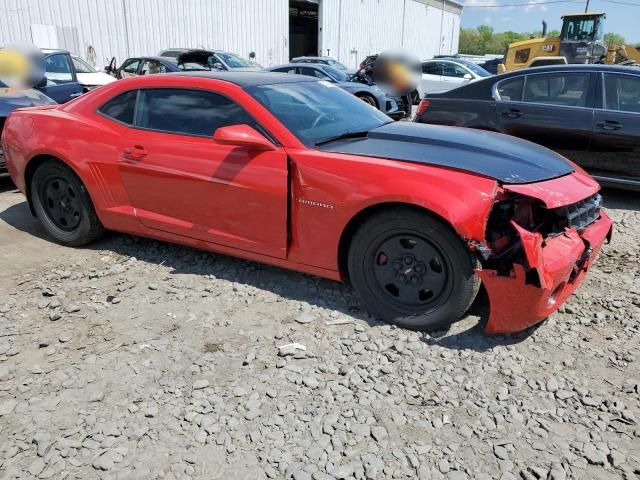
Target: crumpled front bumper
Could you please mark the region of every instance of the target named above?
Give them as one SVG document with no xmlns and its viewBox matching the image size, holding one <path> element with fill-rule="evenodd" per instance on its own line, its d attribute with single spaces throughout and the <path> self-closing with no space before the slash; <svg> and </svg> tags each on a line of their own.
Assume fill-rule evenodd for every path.
<svg viewBox="0 0 640 480">
<path fill-rule="evenodd" d="M 610 239 L 612 231 L 612 220 L 602 211 L 599 218 L 580 233 L 574 229 L 567 229 L 563 234 L 543 240 L 540 234 L 526 231 L 514 224 L 520 236 L 528 267 L 533 271 L 528 276 L 524 265 L 515 264 L 510 276 L 501 276 L 494 270 L 479 270 L 478 273 L 488 293 L 490 308 L 489 318 L 485 330 L 490 333 L 509 333 L 523 330 L 543 320 L 556 310 L 579 286 L 596 257 L 604 241 Z"/>
</svg>

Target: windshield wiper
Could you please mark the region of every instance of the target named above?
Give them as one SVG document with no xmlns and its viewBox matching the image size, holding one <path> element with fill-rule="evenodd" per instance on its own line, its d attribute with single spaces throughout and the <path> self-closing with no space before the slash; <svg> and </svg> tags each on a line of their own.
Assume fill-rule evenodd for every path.
<svg viewBox="0 0 640 480">
<path fill-rule="evenodd" d="M 341 134 L 323 139 L 315 143 L 315 147 L 316 146 L 328 143 L 339 140 L 353 138 L 365 137 L 369 134 L 369 130 L 364 130 L 362 131 L 352 131 Z"/>
</svg>

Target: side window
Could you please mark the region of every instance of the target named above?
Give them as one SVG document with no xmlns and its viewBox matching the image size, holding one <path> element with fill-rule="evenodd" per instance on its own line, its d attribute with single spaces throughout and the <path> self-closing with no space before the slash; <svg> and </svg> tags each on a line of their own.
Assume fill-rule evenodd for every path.
<svg viewBox="0 0 640 480">
<path fill-rule="evenodd" d="M 441 62 L 432 62 L 430 63 L 423 63 L 422 66 L 422 73 L 424 74 L 435 75 L 442 75 L 443 71 Z"/>
<path fill-rule="evenodd" d="M 67 54 L 55 54 L 47 57 L 45 60 L 45 77 L 50 81 L 56 84 L 68 83 L 73 81 L 73 77 L 71 68 Z"/>
<path fill-rule="evenodd" d="M 522 97 L 524 82 L 524 76 L 514 78 L 510 79 L 501 82 L 497 88 L 497 92 L 501 101 L 521 101 Z"/>
<path fill-rule="evenodd" d="M 281 68 L 273 70 L 273 72 L 280 73 L 296 74 L 296 70 L 295 67 L 289 67 L 285 68 Z"/>
<path fill-rule="evenodd" d="M 154 60 L 147 60 L 143 63 L 140 75 L 166 73 L 166 67 L 158 61 Z"/>
<path fill-rule="evenodd" d="M 129 125 L 133 124 L 137 96 L 138 90 L 130 90 L 119 95 L 110 100 L 99 108 L 99 112 L 108 117 L 118 121 Z"/>
<path fill-rule="evenodd" d="M 445 62 L 443 66 L 443 76 L 459 78 L 463 78 L 469 72 L 464 68 L 458 65 L 453 63 Z"/>
<path fill-rule="evenodd" d="M 215 93 L 197 90 L 161 88 L 141 90 L 136 119 L 136 125 L 143 128 L 165 132 L 202 136 L 211 136 L 217 128 L 239 124 L 247 124 L 256 128 L 256 123 L 250 115 L 240 106 L 226 97 Z"/>
<path fill-rule="evenodd" d="M 640 113 L 640 77 L 636 76 L 627 75 L 605 74 L 605 93 L 606 109 L 619 111 Z"/>
<path fill-rule="evenodd" d="M 304 75 L 313 76 L 320 79 L 325 79 L 329 78 L 329 76 L 319 69 L 308 67 L 300 67 L 299 70 L 300 70 L 300 74 Z"/>
<path fill-rule="evenodd" d="M 135 59 L 137 60 L 132 60 L 125 64 L 122 68 L 122 72 L 128 75 L 129 76 L 138 74 L 137 73 L 138 67 L 140 63 L 140 60 Z"/>
<path fill-rule="evenodd" d="M 526 75 L 523 97 L 523 102 L 531 102 L 557 105 L 581 107 L 586 107 L 589 88 L 590 73 L 568 73 L 566 74 L 552 74 Z"/>
</svg>

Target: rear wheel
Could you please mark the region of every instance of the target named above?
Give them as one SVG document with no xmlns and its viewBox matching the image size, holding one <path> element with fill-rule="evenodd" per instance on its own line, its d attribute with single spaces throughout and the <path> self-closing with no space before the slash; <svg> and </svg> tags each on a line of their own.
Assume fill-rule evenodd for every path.
<svg viewBox="0 0 640 480">
<path fill-rule="evenodd" d="M 435 330 L 447 327 L 458 319 L 466 312 L 476 295 L 479 287 L 479 280 L 474 272 L 474 261 L 458 236 L 446 225 L 425 213 L 401 210 L 379 214 L 365 222 L 356 233 L 350 247 L 348 262 L 349 274 L 353 287 L 370 310 L 384 320 L 403 327 L 422 330 Z"/>
<path fill-rule="evenodd" d="M 104 229 L 95 212 L 93 205 L 84 185 L 71 169 L 58 161 L 50 160 L 39 166 L 32 177 L 30 191 L 33 207 L 45 230 L 59 243 L 70 246 L 80 246 L 96 240 L 104 233 Z"/>
</svg>

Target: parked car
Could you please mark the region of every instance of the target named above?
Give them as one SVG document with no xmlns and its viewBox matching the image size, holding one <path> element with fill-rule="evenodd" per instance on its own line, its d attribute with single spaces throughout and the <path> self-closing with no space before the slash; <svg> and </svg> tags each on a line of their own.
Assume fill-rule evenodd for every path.
<svg viewBox="0 0 640 480">
<path fill-rule="evenodd" d="M 401 106 L 401 98 L 388 96 L 384 91 L 374 85 L 368 85 L 351 80 L 351 76 L 345 72 L 325 64 L 309 64 L 291 63 L 272 67 L 264 70 L 271 72 L 306 75 L 331 82 L 362 100 L 366 103 L 378 109 L 389 116 L 395 119 L 404 118 L 405 112 L 398 107 Z"/>
<path fill-rule="evenodd" d="M 71 55 L 72 63 L 75 70 L 78 82 L 82 85 L 84 91 L 86 92 L 98 87 L 112 82 L 116 80 L 114 77 L 104 72 L 97 70 L 82 58 Z"/>
<path fill-rule="evenodd" d="M 120 79 L 137 76 L 172 72 L 189 71 L 210 71 L 211 69 L 208 63 L 208 54 L 197 51 L 182 52 L 182 54 L 176 57 L 135 57 L 127 59 L 121 65 L 115 72 L 116 78 Z"/>
<path fill-rule="evenodd" d="M 588 171 L 603 184 L 640 188 L 640 69 L 633 67 L 598 65 L 557 65 L 522 70 L 489 78 L 440 94 L 428 94 L 418 108 L 416 122 L 477 128 L 503 133 L 526 139 L 547 147 L 567 157 Z"/>
<path fill-rule="evenodd" d="M 349 74 L 355 73 L 356 69 L 350 69 L 340 62 L 336 60 L 331 57 L 325 56 L 304 56 L 291 59 L 291 63 L 303 63 L 320 64 L 324 64 L 345 72 Z"/>
<path fill-rule="evenodd" d="M 209 54 L 208 62 L 211 67 L 216 70 L 239 71 L 254 71 L 261 70 L 263 67 L 257 63 L 244 58 L 237 54 L 218 50 L 211 50 L 201 49 Z M 160 52 L 158 56 L 171 57 L 177 57 L 186 52 L 192 51 L 195 49 L 185 49 L 175 48 L 166 50 Z"/>
<path fill-rule="evenodd" d="M 125 79 L 99 88 L 73 103 L 52 109 L 20 109 L 8 115 L 3 138 L 9 172 L 49 235 L 64 245 L 81 246 L 98 238 L 106 228 L 215 251 L 338 280 L 349 279 L 365 305 L 379 317 L 407 328 L 438 329 L 447 327 L 468 310 L 482 282 L 491 303 L 487 332 L 520 331 L 550 315 L 578 287 L 612 228 L 612 221 L 600 207 L 599 186 L 588 174 L 550 150 L 519 139 L 472 130 L 394 121 L 331 83 L 305 76 L 244 72 L 187 72 Z"/>
<path fill-rule="evenodd" d="M 0 137 L 2 136 L 3 128 L 6 118 L 10 112 L 17 108 L 32 106 L 39 106 L 56 104 L 56 102 L 38 90 L 32 89 L 22 89 L 10 88 L 0 80 Z M 0 143 L 0 178 L 8 174 L 5 163 L 2 146 Z"/>
<path fill-rule="evenodd" d="M 434 93 L 446 91 L 467 83 L 491 76 L 491 74 L 479 66 L 471 62 L 457 58 L 449 57 L 451 58 L 441 58 L 422 62 L 422 77 L 417 88 L 421 99 L 427 93 Z"/>
<path fill-rule="evenodd" d="M 56 49 L 43 49 L 44 63 L 45 70 L 43 79 L 35 88 L 54 100 L 58 103 L 64 103 L 83 94 L 85 89 L 79 82 L 77 74 L 71 55 L 68 51 Z"/>
</svg>

